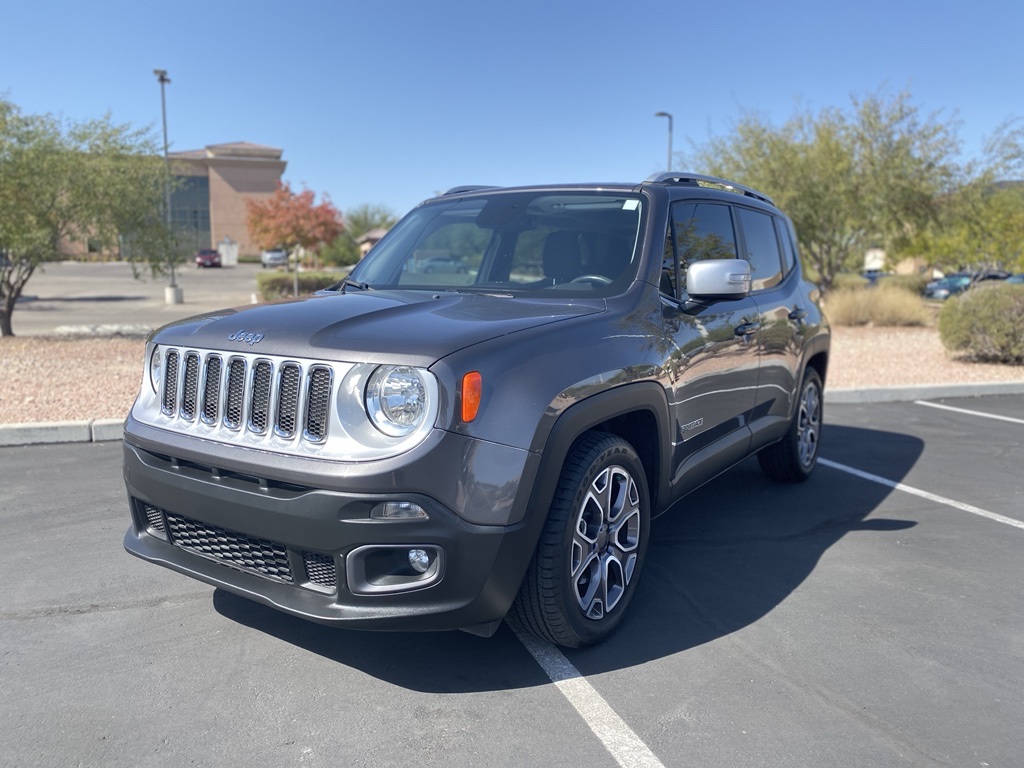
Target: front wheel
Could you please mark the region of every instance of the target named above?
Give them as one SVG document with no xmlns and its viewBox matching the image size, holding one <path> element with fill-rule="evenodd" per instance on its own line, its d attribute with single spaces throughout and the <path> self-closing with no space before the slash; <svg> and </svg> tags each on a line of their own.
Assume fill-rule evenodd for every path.
<svg viewBox="0 0 1024 768">
<path fill-rule="evenodd" d="M 650 505 L 646 476 L 641 461 L 630 444 L 610 433 L 589 433 L 575 443 L 565 462 L 545 526 L 512 610 L 515 619 L 533 634 L 564 647 L 576 648 L 599 643 L 619 626 L 635 593 L 646 552 L 649 533 Z"/>
<path fill-rule="evenodd" d="M 802 482 L 808 478 L 816 465 L 820 446 L 823 412 L 823 395 L 821 378 L 815 369 L 808 368 L 803 379 L 796 411 L 785 436 L 782 440 L 763 449 L 758 454 L 759 464 L 766 475 L 773 479 L 788 482 Z"/>
</svg>

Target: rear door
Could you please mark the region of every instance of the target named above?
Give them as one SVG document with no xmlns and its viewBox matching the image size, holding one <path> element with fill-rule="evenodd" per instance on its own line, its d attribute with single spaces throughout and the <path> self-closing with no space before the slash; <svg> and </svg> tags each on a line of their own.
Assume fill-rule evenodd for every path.
<svg viewBox="0 0 1024 768">
<path fill-rule="evenodd" d="M 781 217 L 767 212 L 737 205 L 735 211 L 741 239 L 742 255 L 751 265 L 752 284 L 750 292 L 757 305 L 759 329 L 758 338 L 761 353 L 756 396 L 752 418 L 755 448 L 778 437 L 787 426 L 798 382 L 800 353 L 803 343 L 804 319 L 807 315 L 806 299 L 795 263 L 796 255 L 787 221 Z"/>
</svg>

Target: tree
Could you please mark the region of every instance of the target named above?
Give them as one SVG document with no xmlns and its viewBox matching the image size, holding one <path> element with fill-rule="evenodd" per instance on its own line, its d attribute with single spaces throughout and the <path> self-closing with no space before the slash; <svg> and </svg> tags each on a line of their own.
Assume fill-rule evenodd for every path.
<svg viewBox="0 0 1024 768">
<path fill-rule="evenodd" d="M 900 256 L 909 256 L 923 258 L 929 265 L 943 270 L 1000 268 L 1015 271 L 1024 271 L 1024 183 L 990 184 L 982 180 L 964 186 L 942 202 L 938 223 L 916 234 L 900 252 Z"/>
<path fill-rule="evenodd" d="M 697 150 L 696 163 L 711 173 L 763 190 L 794 220 L 804 260 L 823 291 L 830 288 L 837 273 L 858 266 L 865 250 L 873 244 L 883 244 L 890 252 L 906 246 L 916 234 L 938 222 L 942 197 L 951 194 L 962 181 L 964 170 L 955 162 L 959 145 L 953 126 L 934 117 L 922 117 L 905 92 L 892 97 L 877 95 L 852 100 L 852 110 L 826 109 L 816 114 L 802 111 L 778 128 L 757 115 L 745 114 L 729 137 L 713 139 Z"/>
<path fill-rule="evenodd" d="M 360 258 L 360 252 L 357 240 L 369 231 L 376 229 L 388 230 L 396 224 L 399 218 L 392 210 L 382 205 L 362 204 L 351 210 L 345 215 L 345 229 L 343 233 L 320 252 L 325 262 L 345 266 L 357 264 Z"/>
<path fill-rule="evenodd" d="M 246 201 L 249 232 L 254 243 L 262 249 L 283 248 L 292 258 L 298 249 L 315 252 L 338 237 L 344 229 L 340 213 L 327 197 L 319 204 L 315 204 L 315 195 L 310 189 L 295 194 L 288 183 L 282 183 L 270 197 L 263 200 L 250 199 Z M 298 294 L 297 279 L 294 293 Z"/>
<path fill-rule="evenodd" d="M 82 240 L 101 250 L 114 251 L 123 235 L 130 235 L 137 252 L 149 255 L 166 253 L 174 243 L 161 215 L 165 170 L 155 142 L 148 133 L 113 123 L 109 117 L 85 122 L 64 122 L 52 116 L 25 115 L 12 103 L 0 98 L 0 336 L 13 336 L 12 314 L 27 282 L 41 264 L 61 258 L 61 245 Z"/>
<path fill-rule="evenodd" d="M 941 198 L 938 219 L 930 226 L 915 233 L 900 255 L 922 257 L 932 266 L 947 269 L 968 269 L 1003 268 L 1016 271 L 1024 270 L 1024 181 L 998 181 L 998 179 L 1019 178 L 1024 166 L 1024 122 L 1017 118 L 1003 123 L 986 142 L 982 159 L 969 165 L 964 171 L 962 183 L 951 193 Z"/>
</svg>

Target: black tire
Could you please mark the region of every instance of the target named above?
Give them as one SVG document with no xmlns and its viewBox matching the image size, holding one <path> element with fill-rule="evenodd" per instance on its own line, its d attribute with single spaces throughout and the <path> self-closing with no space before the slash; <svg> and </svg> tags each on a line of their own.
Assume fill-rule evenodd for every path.
<svg viewBox="0 0 1024 768">
<path fill-rule="evenodd" d="M 613 434 L 597 432 L 586 434 L 576 442 L 566 458 L 545 526 L 512 610 L 512 618 L 533 635 L 572 649 L 595 644 L 609 636 L 620 624 L 635 593 L 646 554 L 650 519 L 650 497 L 643 465 L 631 445 Z"/>
<path fill-rule="evenodd" d="M 797 406 L 786 434 L 782 440 L 763 449 L 758 454 L 759 465 L 766 475 L 775 480 L 786 482 L 802 482 L 810 476 L 816 465 L 820 448 L 820 441 L 823 418 L 823 389 L 821 379 L 816 370 L 808 368 L 806 372 L 799 392 Z"/>
</svg>

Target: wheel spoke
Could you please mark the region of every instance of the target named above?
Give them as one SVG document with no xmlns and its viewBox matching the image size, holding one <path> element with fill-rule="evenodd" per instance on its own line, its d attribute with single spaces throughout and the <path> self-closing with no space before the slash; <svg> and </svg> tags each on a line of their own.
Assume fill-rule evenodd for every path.
<svg viewBox="0 0 1024 768">
<path fill-rule="evenodd" d="M 614 466 L 602 470 L 592 482 L 583 499 L 573 531 L 570 560 L 570 576 L 574 595 L 584 616 L 593 620 L 601 619 L 620 602 L 633 575 L 637 560 L 636 550 L 639 544 L 641 531 L 640 497 L 636 482 L 623 467 Z"/>
<path fill-rule="evenodd" d="M 799 460 L 804 467 L 809 466 L 816 455 L 821 418 L 821 406 L 819 390 L 812 381 L 805 386 L 801 399 L 798 418 L 798 433 L 797 437 Z"/>
</svg>

